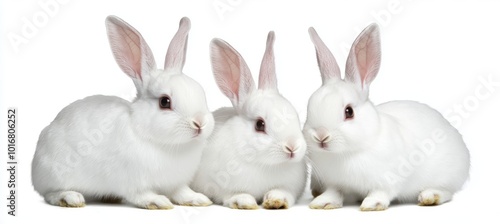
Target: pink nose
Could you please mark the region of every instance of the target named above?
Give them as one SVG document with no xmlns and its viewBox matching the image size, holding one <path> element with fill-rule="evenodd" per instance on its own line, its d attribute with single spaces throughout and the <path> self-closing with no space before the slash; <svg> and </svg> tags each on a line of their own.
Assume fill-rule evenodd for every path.
<svg viewBox="0 0 500 224">
<path fill-rule="evenodd" d="M 200 122 L 193 120 L 191 126 L 192 124 L 192 126 L 196 131 L 197 134 L 200 134 L 202 130 L 202 124 L 201 126 Z"/>
<path fill-rule="evenodd" d="M 282 150 L 286 153 L 288 154 L 289 158 L 294 158 L 297 154 L 298 151 L 301 150 L 302 147 L 304 143 L 299 139 L 294 137 L 290 137 L 289 139 L 282 143 Z"/>
<path fill-rule="evenodd" d="M 195 129 L 195 130 L 197 134 L 201 134 L 202 130 L 205 126 L 205 120 L 203 115 L 199 114 L 192 119 L 190 124 L 193 129 Z"/>
<path fill-rule="evenodd" d="M 328 129 L 324 128 L 325 127 L 316 128 L 312 135 L 313 140 L 319 144 L 321 148 L 326 148 L 328 145 L 328 141 L 329 143 L 332 139 Z"/>
<path fill-rule="evenodd" d="M 294 158 L 295 154 L 295 153 L 298 149 L 299 148 L 293 145 L 289 145 L 287 144 L 283 146 L 283 150 L 284 152 L 289 154 L 290 158 Z"/>
</svg>

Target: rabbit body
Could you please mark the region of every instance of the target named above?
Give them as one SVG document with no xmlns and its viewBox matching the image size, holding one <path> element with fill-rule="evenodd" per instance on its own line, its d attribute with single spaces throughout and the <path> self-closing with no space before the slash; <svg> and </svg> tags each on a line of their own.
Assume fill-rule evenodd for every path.
<svg viewBox="0 0 500 224">
<path fill-rule="evenodd" d="M 460 134 L 444 119 L 440 113 L 424 104 L 411 101 L 393 101 L 376 106 L 379 119 L 378 133 L 373 133 L 373 137 L 361 141 L 353 146 L 362 148 L 362 153 L 350 148 L 355 152 L 336 155 L 321 151 L 310 151 L 309 156 L 314 168 L 311 188 L 315 193 L 324 192 L 327 186 L 333 186 L 344 195 L 353 195 L 357 200 L 361 200 L 376 189 L 382 189 L 393 200 L 397 200 L 401 202 L 416 202 L 420 193 L 427 189 L 439 189 L 439 191 L 454 192 L 459 191 L 468 177 L 469 163 L 469 154 Z M 451 197 L 448 192 L 442 200 Z"/>
<path fill-rule="evenodd" d="M 204 151 L 200 167 L 191 186 L 196 190 L 205 194 L 216 203 L 236 209 L 256 209 L 261 201 L 264 208 L 271 209 L 279 209 L 291 207 L 301 195 L 305 187 L 307 175 L 307 169 L 304 157 L 306 148 L 305 141 L 302 135 L 298 115 L 290 102 L 280 95 L 277 89 L 276 75 L 274 69 L 274 56 L 272 48 L 274 41 L 274 32 L 270 32 L 268 36 L 266 52 L 262 61 L 259 79 L 259 88 L 256 89 L 250 72 L 241 55 L 227 43 L 219 39 L 214 39 L 211 44 L 212 67 L 216 81 L 220 89 L 232 102 L 234 108 L 222 108 L 214 112 L 216 126 L 213 134 L 210 138 Z"/>
<path fill-rule="evenodd" d="M 231 204 L 232 200 L 230 200 L 235 194 L 244 193 L 250 195 L 255 198 L 257 203 L 263 202 L 265 196 L 270 190 L 277 189 L 283 190 L 290 193 L 293 198 L 297 198 L 301 196 L 304 189 L 307 177 L 307 168 L 305 162 L 289 162 L 281 164 L 264 165 L 255 161 L 260 159 L 257 150 L 262 150 L 259 142 L 253 142 L 249 139 L 255 139 L 252 133 L 246 133 L 241 131 L 241 127 L 246 126 L 246 121 L 242 121 L 242 118 L 236 115 L 234 108 L 222 108 L 213 112 L 216 123 L 216 127 L 204 151 L 203 158 L 198 172 L 194 181 L 191 186 L 196 190 L 204 193 L 217 204 L 223 204 L 229 207 L 240 208 L 254 208 L 255 204 L 251 203 L 253 206 L 245 207 L 245 201 L 237 205 Z M 290 206 L 295 202 L 290 199 L 287 203 L 286 207 Z M 255 202 L 249 199 L 249 202 Z"/>
<path fill-rule="evenodd" d="M 368 99 L 369 87 L 376 76 L 380 66 L 380 43 L 378 26 L 374 24 L 366 28 L 354 42 L 347 60 L 345 79 L 341 78 L 339 68 L 333 56 L 312 27 L 309 31 L 315 47 L 323 84 L 309 99 L 307 119 L 303 130 L 308 146 L 308 155 L 312 167 L 311 188 L 315 199 L 309 204 L 312 209 L 330 209 L 342 207 L 345 199 L 363 199 L 360 209 L 364 211 L 386 210 L 393 199 L 404 202 L 417 201 L 421 205 L 438 205 L 450 200 L 455 192 L 459 190 L 468 178 L 470 165 L 469 152 L 459 132 L 437 111 L 424 104 L 411 101 L 392 101 L 376 106 Z"/>
<path fill-rule="evenodd" d="M 182 19 L 177 33 L 172 40 L 166 58 L 164 71 L 157 68 L 151 51 L 138 31 L 117 17 L 109 16 L 106 21 L 111 47 L 116 60 L 121 69 L 132 78 L 137 88 L 137 97 L 132 103 L 118 97 L 97 95 L 78 100 L 63 109 L 49 126 L 41 132 L 32 164 L 32 180 L 35 190 L 42 195 L 49 204 L 67 207 L 83 207 L 87 199 L 122 199 L 140 208 L 155 209 L 167 209 L 174 208 L 172 202 L 182 205 L 206 206 L 212 203 L 207 197 L 190 189 L 188 185 L 195 173 L 200 161 L 203 147 L 214 126 L 213 116 L 208 109 L 203 89 L 197 82 L 182 73 L 190 21 L 186 18 Z"/>
<path fill-rule="evenodd" d="M 126 198 L 139 192 L 161 192 L 169 196 L 182 185 L 190 182 L 201 157 L 203 140 L 179 145 L 176 150 L 165 150 L 162 142 L 156 142 L 141 134 L 142 130 L 131 127 L 131 121 L 138 118 L 140 123 L 141 117 L 133 118 L 131 103 L 118 97 L 106 96 L 91 96 L 81 100 L 77 101 L 64 108 L 50 125 L 43 130 L 40 136 L 33 164 L 33 181 L 36 191 L 42 195 L 63 189 L 70 189 L 85 195 L 99 197 L 115 197 Z M 168 178 L 163 178 L 167 172 L 176 173 Z"/>
</svg>

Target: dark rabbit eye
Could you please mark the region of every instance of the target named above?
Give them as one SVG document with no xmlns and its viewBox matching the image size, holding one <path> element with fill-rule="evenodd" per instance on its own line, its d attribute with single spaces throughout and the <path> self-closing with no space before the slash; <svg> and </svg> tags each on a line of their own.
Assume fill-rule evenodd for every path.
<svg viewBox="0 0 500 224">
<path fill-rule="evenodd" d="M 345 117 L 346 121 L 348 119 L 352 119 L 354 116 L 354 112 L 353 108 L 349 105 L 345 108 Z"/>
<path fill-rule="evenodd" d="M 256 122 L 255 126 L 255 130 L 259 132 L 265 132 L 265 123 L 263 119 L 258 119 Z"/>
<path fill-rule="evenodd" d="M 159 105 L 161 109 L 171 109 L 171 101 L 170 97 L 166 96 L 163 96 L 159 98 Z"/>
</svg>

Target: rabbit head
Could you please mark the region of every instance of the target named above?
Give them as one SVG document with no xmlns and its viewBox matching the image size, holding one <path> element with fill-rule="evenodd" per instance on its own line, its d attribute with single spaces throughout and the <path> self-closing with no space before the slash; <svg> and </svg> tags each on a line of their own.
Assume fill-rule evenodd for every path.
<svg viewBox="0 0 500 224">
<path fill-rule="evenodd" d="M 255 85 L 249 69 L 244 59 L 235 49 L 226 42 L 220 39 L 213 39 L 210 46 L 211 52 L 212 66 L 216 82 L 220 89 L 230 100 L 237 115 L 226 123 L 234 132 L 234 137 L 241 145 L 237 146 L 255 151 L 255 162 L 262 164 L 276 164 L 301 161 L 305 153 L 306 147 L 300 128 L 298 116 L 292 104 L 278 92 L 273 49 L 274 41 L 274 32 L 270 31 L 268 35 L 265 53 L 261 64 L 258 89 Z"/>
<path fill-rule="evenodd" d="M 312 27 L 308 30 L 315 47 L 317 59 L 322 79 L 322 86 L 312 94 L 309 100 L 307 118 L 303 131 L 310 150 L 316 150 L 336 152 L 363 150 L 363 142 L 370 142 L 366 140 L 374 137 L 379 129 L 379 120 L 376 109 L 368 98 L 369 87 L 379 71 L 381 57 L 380 46 L 379 28 L 376 24 L 372 24 L 364 29 L 354 42 L 352 46 L 347 60 L 345 78 L 342 79 L 339 67 L 333 55 Z"/>
<path fill-rule="evenodd" d="M 171 41 L 166 55 L 164 69 L 157 69 L 154 57 L 149 47 L 139 32 L 127 23 L 116 16 L 109 16 L 106 20 L 107 33 L 114 57 L 121 70 L 132 79 L 137 89 L 137 96 L 132 105 L 130 113 L 132 118 L 132 124 L 137 134 L 146 137 L 163 144 L 182 144 L 198 139 L 205 139 L 211 134 L 214 124 L 214 119 L 208 108 L 203 88 L 195 81 L 181 72 L 185 62 L 188 34 L 190 27 L 190 20 L 185 17 L 180 20 L 179 29 Z"/>
</svg>

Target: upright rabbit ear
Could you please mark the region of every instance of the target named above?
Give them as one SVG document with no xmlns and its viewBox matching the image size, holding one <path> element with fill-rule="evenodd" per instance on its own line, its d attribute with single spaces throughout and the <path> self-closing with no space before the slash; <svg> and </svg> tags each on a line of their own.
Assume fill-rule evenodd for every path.
<svg viewBox="0 0 500 224">
<path fill-rule="evenodd" d="M 123 20 L 115 16 L 108 16 L 106 19 L 106 25 L 109 42 L 115 59 L 122 71 L 132 78 L 138 90 L 138 94 L 141 94 L 144 79 L 149 76 L 150 72 L 154 69 L 156 69 L 155 61 L 152 53 L 149 47 L 139 32 Z"/>
<path fill-rule="evenodd" d="M 346 69 L 346 80 L 347 80 L 356 84 L 364 91 L 368 90 L 369 86 L 376 76 L 379 70 L 381 61 L 381 48 L 380 43 L 379 28 L 377 24 L 373 23 L 363 30 L 354 42 L 352 46 L 347 60 Z"/>
<path fill-rule="evenodd" d="M 230 45 L 226 42 L 220 39 L 213 39 L 210 44 L 210 51 L 212 68 L 216 82 L 220 89 L 231 101 L 235 109 L 240 109 L 243 103 L 251 92 L 255 90 L 255 85 L 248 67 L 246 63 L 239 53 Z"/>
<path fill-rule="evenodd" d="M 338 65 L 332 53 L 321 39 L 313 27 L 309 27 L 309 33 L 310 37 L 315 47 L 317 60 L 321 75 L 323 84 L 328 80 L 332 78 L 336 78 L 341 79 L 341 73 Z"/>
<path fill-rule="evenodd" d="M 275 37 L 274 31 L 269 31 L 266 44 L 266 49 L 261 63 L 259 79 L 259 89 L 268 89 L 277 90 L 277 81 L 275 67 L 274 53 L 273 49 Z"/>
<path fill-rule="evenodd" d="M 185 63 L 186 54 L 188 37 L 189 32 L 191 25 L 189 18 L 183 17 L 180 21 L 178 31 L 172 39 L 168 48 L 165 60 L 164 69 L 179 72 L 181 72 Z"/>
</svg>

